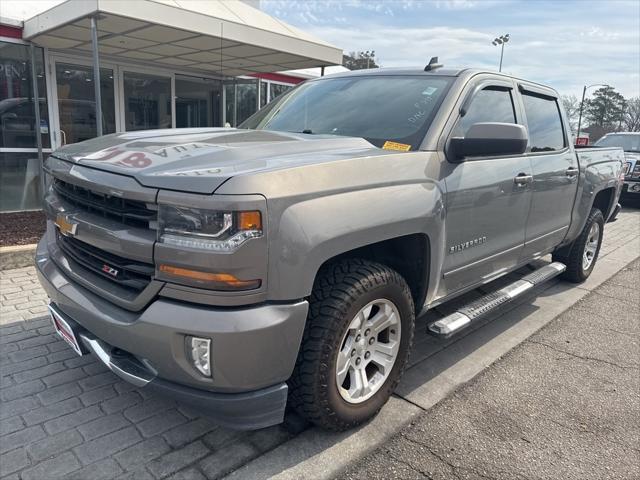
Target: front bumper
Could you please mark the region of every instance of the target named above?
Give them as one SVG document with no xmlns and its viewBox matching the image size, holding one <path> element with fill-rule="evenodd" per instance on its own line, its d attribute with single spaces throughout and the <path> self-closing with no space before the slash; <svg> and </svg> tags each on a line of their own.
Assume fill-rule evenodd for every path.
<svg viewBox="0 0 640 480">
<path fill-rule="evenodd" d="M 287 304 L 265 304 L 248 308 L 216 308 L 159 298 L 152 301 L 144 311 L 133 312 L 120 308 L 68 279 L 49 255 L 45 239 L 37 246 L 36 263 L 39 279 L 58 312 L 75 325 L 86 339 L 96 339 L 108 355 L 95 355 L 109 367 L 109 352 L 115 349 L 131 356 L 151 377 L 143 388 L 158 390 L 181 401 L 202 409 L 218 423 L 237 428 L 260 428 L 282 422 L 287 394 L 286 381 L 293 371 L 307 315 L 308 304 L 305 300 Z M 211 363 L 212 367 L 212 378 L 202 377 L 191 365 L 186 356 L 185 338 L 188 334 L 212 339 Z M 119 375 L 131 383 L 131 378 Z M 88 346 L 81 334 L 83 343 Z"/>
<path fill-rule="evenodd" d="M 625 181 L 622 190 L 622 195 L 625 196 L 634 196 L 634 197 L 640 194 L 640 181 Z"/>
</svg>

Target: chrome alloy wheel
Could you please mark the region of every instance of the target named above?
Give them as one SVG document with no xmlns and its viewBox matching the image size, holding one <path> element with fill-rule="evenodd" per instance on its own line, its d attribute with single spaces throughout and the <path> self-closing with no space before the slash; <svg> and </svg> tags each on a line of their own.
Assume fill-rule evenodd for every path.
<svg viewBox="0 0 640 480">
<path fill-rule="evenodd" d="M 582 267 L 584 271 L 588 270 L 593 262 L 598 248 L 600 237 L 600 225 L 596 222 L 594 222 L 591 227 L 588 235 L 583 254 Z"/>
<path fill-rule="evenodd" d="M 388 299 L 378 299 L 369 303 L 360 310 L 351 322 L 342 340 L 336 363 L 336 380 L 339 392 L 343 399 L 349 403 L 362 403 L 374 395 L 382 386 L 392 370 L 397 358 L 400 345 L 401 333 L 401 322 L 398 308 Z"/>
</svg>

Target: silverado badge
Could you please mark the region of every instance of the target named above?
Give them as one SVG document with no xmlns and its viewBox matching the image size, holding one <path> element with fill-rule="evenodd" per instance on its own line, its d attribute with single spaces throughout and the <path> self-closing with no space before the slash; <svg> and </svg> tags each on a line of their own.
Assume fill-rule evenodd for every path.
<svg viewBox="0 0 640 480">
<path fill-rule="evenodd" d="M 77 228 L 78 224 L 74 222 L 67 216 L 63 214 L 58 214 L 55 221 L 55 224 L 58 228 L 61 234 L 68 236 L 72 236 L 76 235 Z"/>
<path fill-rule="evenodd" d="M 486 236 L 482 236 L 484 237 L 480 237 L 455 245 L 451 246 L 449 249 L 449 254 L 453 253 L 460 252 L 469 248 L 484 244 L 487 240 Z"/>
</svg>

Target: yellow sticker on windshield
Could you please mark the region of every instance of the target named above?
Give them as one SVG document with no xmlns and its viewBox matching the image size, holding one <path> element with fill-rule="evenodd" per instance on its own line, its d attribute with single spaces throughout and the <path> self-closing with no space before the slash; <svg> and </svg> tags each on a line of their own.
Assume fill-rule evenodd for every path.
<svg viewBox="0 0 640 480">
<path fill-rule="evenodd" d="M 411 145 L 400 143 L 390 141 L 386 141 L 383 145 L 382 149 L 391 150 L 402 151 L 406 152 L 410 150 L 411 149 Z"/>
</svg>

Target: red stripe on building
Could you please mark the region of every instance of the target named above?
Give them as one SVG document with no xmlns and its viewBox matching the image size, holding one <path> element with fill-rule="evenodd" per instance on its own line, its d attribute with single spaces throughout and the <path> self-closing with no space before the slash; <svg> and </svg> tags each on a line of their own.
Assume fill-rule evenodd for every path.
<svg viewBox="0 0 640 480">
<path fill-rule="evenodd" d="M 257 73 L 251 75 L 251 76 L 265 80 L 275 81 L 284 83 L 293 84 L 297 84 L 302 82 L 306 80 L 306 79 L 278 73 Z"/>
<path fill-rule="evenodd" d="M 22 39 L 22 28 L 9 26 L 5 25 L 0 25 L 0 36 L 9 37 L 11 38 Z"/>
</svg>

